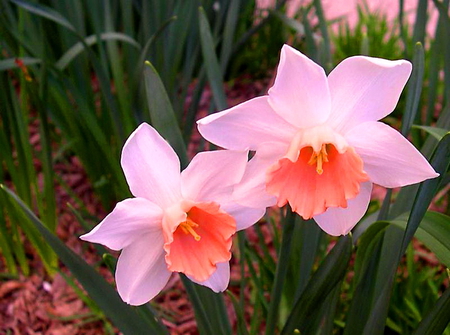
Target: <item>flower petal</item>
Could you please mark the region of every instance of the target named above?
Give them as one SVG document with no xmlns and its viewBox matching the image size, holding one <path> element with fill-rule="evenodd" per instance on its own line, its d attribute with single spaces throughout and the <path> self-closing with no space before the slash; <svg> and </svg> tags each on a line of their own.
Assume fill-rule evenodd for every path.
<svg viewBox="0 0 450 335">
<path fill-rule="evenodd" d="M 272 155 L 268 160 L 265 157 L 261 158 L 258 151 L 254 157 L 247 163 L 247 167 L 241 182 L 237 185 L 235 187 L 232 198 L 234 202 L 246 207 L 265 209 L 276 204 L 276 198 L 272 195 L 266 192 L 266 175 L 268 168 L 277 160 L 272 160 Z M 244 229 L 239 223 L 238 225 L 238 230 Z"/>
<path fill-rule="evenodd" d="M 417 183 L 424 180 L 437 177 L 438 175 L 428 162 L 414 146 L 398 132 L 392 128 L 380 122 L 367 122 L 354 128 L 346 134 L 346 138 L 349 144 L 353 146 L 364 162 L 364 169 L 369 176 L 371 181 L 385 187 L 392 188 L 404 186 Z"/>
<path fill-rule="evenodd" d="M 361 184 L 360 193 L 354 198 L 348 201 L 347 208 L 341 208 L 329 207 L 324 213 L 314 216 L 314 219 L 321 229 L 330 235 L 336 236 L 348 234 L 350 231 L 359 221 L 364 215 L 367 210 L 370 201 L 372 186 L 372 182 L 365 182 Z"/>
<path fill-rule="evenodd" d="M 356 56 L 345 59 L 329 74 L 328 81 L 331 97 L 332 110 L 328 123 L 330 125 L 338 131 L 344 133 L 360 123 L 368 121 L 377 121 L 389 114 L 393 111 L 398 101 L 402 91 L 410 75 L 412 67 L 410 62 L 403 60 L 392 61 L 383 59 L 360 56 Z"/>
<path fill-rule="evenodd" d="M 80 239 L 90 242 L 102 244 L 113 250 L 119 250 L 124 248 L 133 243 L 140 238 L 142 234 L 161 231 L 161 222 L 163 213 L 160 207 L 145 199 L 141 198 L 133 198 L 119 202 L 111 213 L 90 232 L 81 236 Z"/>
<path fill-rule="evenodd" d="M 220 203 L 224 199 L 229 199 L 233 190 L 232 186 L 240 181 L 244 173 L 247 162 L 248 152 L 244 151 L 218 150 L 219 151 L 201 152 L 194 157 L 188 167 L 181 173 L 181 185 L 183 197 L 195 202 L 212 201 Z"/>
<path fill-rule="evenodd" d="M 164 258 L 163 240 L 162 233 L 145 234 L 138 240 L 123 249 L 118 260 L 115 278 L 116 278 L 117 289 L 122 299 L 129 304 L 134 305 L 141 305 L 147 302 L 156 296 L 165 286 L 171 274 L 168 270 Z"/>
<path fill-rule="evenodd" d="M 323 68 L 307 57 L 295 49 L 285 44 L 281 51 L 280 61 L 274 85 L 269 91 L 269 101 L 274 110 L 287 121 L 293 125 L 300 128 L 311 127 L 323 123 L 328 117 L 330 113 L 331 103 L 330 95 L 326 76 Z"/>
<path fill-rule="evenodd" d="M 239 231 L 248 228 L 260 220 L 264 215 L 266 211 L 266 207 L 253 208 L 249 207 L 242 206 L 236 203 L 229 202 L 220 206 L 225 212 L 233 217 L 236 221 L 236 230 Z"/>
<path fill-rule="evenodd" d="M 235 150 L 256 150 L 263 143 L 268 141 L 283 142 L 289 143 L 291 135 L 295 134 L 295 128 L 274 112 L 268 101 L 268 96 L 263 96 L 247 101 L 227 110 L 207 116 L 197 122 L 199 131 L 202 136 L 209 141 L 223 148 Z"/>
<path fill-rule="evenodd" d="M 226 290 L 228 286 L 230 278 L 230 267 L 229 262 L 224 262 L 219 264 L 218 262 L 216 271 L 206 280 L 201 282 L 196 280 L 190 276 L 187 277 L 194 282 L 201 285 L 206 286 L 213 290 L 213 291 L 217 293 L 222 292 Z"/>
<path fill-rule="evenodd" d="M 145 198 L 159 205 L 160 207 L 165 208 L 180 199 L 180 162 L 175 152 L 170 146 L 159 134 L 156 130 L 144 122 L 131 134 L 124 146 L 122 153 L 121 164 L 132 194 L 137 197 Z"/>
</svg>

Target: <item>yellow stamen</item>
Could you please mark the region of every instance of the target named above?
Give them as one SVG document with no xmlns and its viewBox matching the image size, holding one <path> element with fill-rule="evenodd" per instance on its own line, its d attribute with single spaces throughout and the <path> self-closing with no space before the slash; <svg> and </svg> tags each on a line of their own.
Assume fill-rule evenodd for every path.
<svg viewBox="0 0 450 335">
<path fill-rule="evenodd" d="M 313 165 L 316 164 L 316 171 L 320 176 L 323 172 L 323 164 L 324 162 L 328 162 L 328 156 L 326 148 L 326 144 L 322 144 L 321 150 L 318 152 L 313 152 L 309 161 L 308 162 L 309 165 Z"/>
<path fill-rule="evenodd" d="M 194 238 L 197 242 L 198 241 L 202 238 L 195 232 L 194 228 L 198 227 L 199 225 L 193 221 L 188 217 L 187 217 L 186 221 L 182 222 L 179 226 L 183 231 L 186 234 L 191 234 Z"/>
</svg>

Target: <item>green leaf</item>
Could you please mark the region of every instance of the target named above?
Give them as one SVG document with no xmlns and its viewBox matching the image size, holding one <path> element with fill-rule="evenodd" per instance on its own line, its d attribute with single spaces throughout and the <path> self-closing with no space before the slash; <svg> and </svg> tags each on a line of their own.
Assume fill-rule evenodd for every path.
<svg viewBox="0 0 450 335">
<path fill-rule="evenodd" d="M 216 107 L 220 110 L 223 110 L 227 108 L 227 103 L 223 85 L 223 78 L 215 50 L 215 46 L 208 21 L 205 13 L 202 7 L 200 6 L 199 11 L 200 39 L 204 61 L 204 65 L 206 69 L 207 76 L 211 86 Z"/>
<path fill-rule="evenodd" d="M 181 274 L 180 276 L 194 308 L 197 324 L 200 334 L 210 335 L 211 334 L 221 334 L 226 335 L 231 333 L 231 328 L 222 296 L 216 294 L 206 287 L 197 285 L 187 278 L 185 275 Z"/>
<path fill-rule="evenodd" d="M 147 334 L 150 332 L 154 332 L 158 334 L 165 334 L 168 332 L 155 318 L 149 322 L 138 316 L 135 309 L 123 302 L 113 288 L 90 266 L 79 256 L 70 249 L 52 233 L 48 230 L 45 226 L 25 204 L 11 191 L 5 185 L 0 185 L 2 191 L 9 197 L 11 205 L 18 211 L 21 211 L 28 219 L 39 231 L 48 244 L 57 254 L 62 262 L 66 265 L 92 298 L 102 310 L 114 323 L 118 327 L 126 334 Z"/>
<path fill-rule="evenodd" d="M 450 288 L 447 288 L 434 306 L 426 315 L 422 320 L 413 335 L 429 335 L 442 334 L 446 328 L 450 321 Z"/>
<path fill-rule="evenodd" d="M 440 183 L 443 180 L 444 176 L 450 165 L 450 133 L 445 136 L 442 139 L 438 144 L 431 159 L 431 164 L 436 172 L 440 174 L 439 177 L 427 180 L 421 183 L 412 208 L 409 218 L 402 244 L 402 255 L 406 250 L 406 248 L 425 214 L 429 205 L 434 197 Z"/>
<path fill-rule="evenodd" d="M 446 135 L 449 133 L 449 130 L 437 127 L 428 126 L 414 125 L 412 127 L 417 129 L 421 129 L 425 131 L 431 135 L 436 139 L 439 141 Z"/>
<path fill-rule="evenodd" d="M 58 69 L 62 71 L 79 55 L 85 50 L 85 46 L 86 45 L 90 46 L 95 45 L 98 41 L 98 35 L 91 35 L 84 39 L 85 45 L 82 42 L 78 42 L 69 49 L 64 54 L 55 64 Z M 109 32 L 100 34 L 100 40 L 105 41 L 111 40 L 115 40 L 125 42 L 139 49 L 141 48 L 140 44 L 128 35 L 122 33 L 112 32 Z"/>
<path fill-rule="evenodd" d="M 372 224 L 360 238 L 355 263 L 355 288 L 346 321 L 344 335 L 363 334 L 365 324 L 370 314 L 376 290 L 375 282 L 379 269 L 380 255 L 384 241 L 384 237 L 388 226 L 386 222 L 381 221 Z"/>
<path fill-rule="evenodd" d="M 313 0 L 313 6 L 314 4 L 316 14 L 319 21 L 319 28 L 322 36 L 323 42 L 320 47 L 320 52 L 321 60 L 320 64 L 327 70 L 327 73 L 331 68 L 332 64 L 331 63 L 331 53 L 330 40 L 328 32 L 328 25 L 323 11 L 322 4 L 320 0 Z"/>
<path fill-rule="evenodd" d="M 285 281 L 289 266 L 289 259 L 291 248 L 293 232 L 295 223 L 296 215 L 290 208 L 286 208 L 286 216 L 283 222 L 283 233 L 281 246 L 278 257 L 278 263 L 276 269 L 275 278 L 272 289 L 268 314 L 266 328 L 266 335 L 270 335 L 274 334 L 278 315 L 280 302 L 282 297 L 282 293 Z"/>
<path fill-rule="evenodd" d="M 427 20 L 427 14 L 428 0 L 419 0 L 418 2 L 416 14 L 416 20 L 413 33 L 413 42 L 419 42 L 423 44 L 424 42 L 426 30 Z"/>
<path fill-rule="evenodd" d="M 225 73 L 227 65 L 231 55 L 233 47 L 233 43 L 235 32 L 238 22 L 239 16 L 239 12 L 241 5 L 241 0 L 231 0 L 227 14 L 224 30 L 221 51 L 220 62 L 222 73 Z"/>
<path fill-rule="evenodd" d="M 235 296 L 231 291 L 227 291 L 227 293 L 231 300 L 237 317 L 237 325 L 238 335 L 249 335 L 249 333 L 246 326 L 245 318 L 243 309 L 241 307 L 239 302 Z"/>
<path fill-rule="evenodd" d="M 408 90 L 406 100 L 406 104 L 401 131 L 404 136 L 408 134 L 416 116 L 418 109 L 422 88 L 424 72 L 424 51 L 423 47 L 421 43 L 417 43 L 415 46 L 415 50 L 413 60 L 413 69 L 410 80 L 408 84 Z"/>
<path fill-rule="evenodd" d="M 183 167 L 187 166 L 188 160 L 185 144 L 174 112 L 166 91 L 159 75 L 156 70 L 150 62 L 146 61 L 146 66 L 144 71 L 145 79 L 145 84 L 148 106 L 152 123 L 155 128 L 171 145 L 179 156 L 181 163 Z"/>
<path fill-rule="evenodd" d="M 434 212 L 427 212 L 420 224 L 414 236 L 418 239 L 429 249 L 433 252 L 440 261 L 448 268 L 450 268 L 450 217 L 440 213 Z M 405 230 L 407 219 L 404 217 L 393 220 L 392 223 Z"/>
<path fill-rule="evenodd" d="M 315 263 L 318 258 L 322 239 L 325 235 L 318 225 L 316 224 L 314 220 L 304 220 L 298 217 L 295 225 L 293 238 L 296 242 L 293 244 L 291 254 L 291 270 L 293 273 L 292 279 L 295 292 L 295 295 L 292 295 L 292 301 L 296 301 L 300 296 L 305 288 L 312 272 Z"/>
<path fill-rule="evenodd" d="M 311 317 L 322 305 L 328 296 L 343 279 L 346 273 L 352 253 L 352 239 L 351 234 L 340 238 L 337 243 L 320 265 L 309 281 L 307 286 L 300 297 L 295 304 L 281 333 L 282 334 L 291 334 L 297 330 L 306 334 L 308 333 L 309 322 Z"/>
<path fill-rule="evenodd" d="M 391 293 L 397 267 L 399 262 L 424 215 L 438 188 L 450 164 L 450 133 L 442 138 L 435 150 L 431 159 L 431 164 L 436 172 L 440 173 L 440 177 L 427 180 L 420 184 L 419 189 L 415 198 L 406 229 L 401 239 L 397 232 L 386 233 L 384 242 L 382 252 L 379 256 L 383 265 L 379 266 L 374 283 L 376 286 L 374 294 L 375 300 L 369 317 L 365 325 L 363 332 L 365 334 L 382 334 L 385 326 Z M 395 227 L 388 227 L 389 230 Z"/>
<path fill-rule="evenodd" d="M 39 64 L 43 61 L 41 59 L 29 57 L 19 57 L 17 58 L 12 58 L 1 60 L 0 61 L 0 71 L 2 71 L 9 70 L 14 68 L 18 68 L 19 66 L 17 63 L 18 60 L 22 62 L 26 66 L 37 64 Z"/>
<path fill-rule="evenodd" d="M 37 15 L 48 19 L 76 33 L 76 30 L 72 24 L 63 16 L 58 12 L 46 6 L 36 3 L 32 3 L 21 0 L 9 0 L 18 6 L 23 8 L 28 11 Z"/>
<path fill-rule="evenodd" d="M 305 26 L 301 23 L 298 21 L 292 18 L 288 17 L 284 14 L 282 12 L 278 11 L 271 10 L 271 14 L 275 16 L 276 17 L 287 26 L 291 28 L 295 31 L 295 33 L 301 35 L 299 36 L 304 36 L 305 34 Z"/>
</svg>

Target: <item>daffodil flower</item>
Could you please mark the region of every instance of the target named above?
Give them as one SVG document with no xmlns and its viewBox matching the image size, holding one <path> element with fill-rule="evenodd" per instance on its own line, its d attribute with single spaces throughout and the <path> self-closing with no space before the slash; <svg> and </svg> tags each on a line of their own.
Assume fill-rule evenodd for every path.
<svg viewBox="0 0 450 335">
<path fill-rule="evenodd" d="M 199 131 L 206 139 L 223 148 L 236 150 L 249 149 L 257 153 L 249 164 L 249 171 L 242 182 L 260 184 L 260 192 L 254 196 L 258 204 L 264 195 L 268 206 L 276 203 L 280 207 L 289 203 L 293 210 L 306 219 L 313 218 L 324 231 L 332 235 L 347 234 L 361 218 L 367 210 L 373 183 L 392 188 L 413 184 L 438 176 L 422 155 L 396 130 L 378 121 L 393 111 L 411 72 L 412 65 L 406 60 L 391 61 L 377 58 L 358 56 L 345 59 L 327 76 L 321 67 L 292 47 L 285 45 L 281 51 L 281 58 L 274 84 L 266 96 L 258 97 L 221 112 L 213 114 L 198 121 Z"/>
<path fill-rule="evenodd" d="M 180 272 L 186 274 L 192 281 L 209 287 L 216 292 L 225 290 L 229 281 L 232 238 L 236 231 L 248 227 L 259 220 L 265 212 L 264 206 L 258 209 L 243 207 L 232 200 L 233 186 L 241 180 L 246 167 L 248 153 L 244 151 L 223 151 L 205 152 L 197 154 L 186 169 L 180 173 L 180 163 L 178 157 L 168 143 L 150 126 L 144 123 L 130 136 L 123 148 L 121 164 L 131 191 L 134 197 L 118 203 L 112 212 L 90 232 L 80 237 L 84 240 L 102 244 L 113 250 L 122 250 L 118 260 L 115 277 L 118 291 L 122 299 L 129 304 L 138 305 L 148 302 L 164 288 L 172 272 Z"/>
</svg>

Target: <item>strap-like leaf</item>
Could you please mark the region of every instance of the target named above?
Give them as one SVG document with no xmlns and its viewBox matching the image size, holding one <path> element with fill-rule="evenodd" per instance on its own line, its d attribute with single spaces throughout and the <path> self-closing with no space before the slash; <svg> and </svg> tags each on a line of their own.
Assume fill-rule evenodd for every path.
<svg viewBox="0 0 450 335">
<path fill-rule="evenodd" d="M 145 334 L 152 333 L 163 334 L 167 333 L 164 327 L 154 318 L 151 320 L 141 318 L 132 307 L 124 303 L 113 288 L 90 266 L 79 256 L 70 249 L 52 233 L 48 230 L 45 226 L 23 202 L 11 191 L 2 184 L 0 189 L 9 197 L 11 205 L 18 211 L 22 211 L 29 220 L 39 231 L 48 244 L 56 253 L 62 262 L 66 265 L 92 298 L 117 327 L 126 334 Z"/>
<path fill-rule="evenodd" d="M 420 224 L 414 236 L 436 255 L 436 256 L 446 267 L 450 268 L 450 217 L 440 213 L 434 212 L 427 212 Z M 391 222 L 405 230 L 406 224 L 406 219 L 399 218 Z"/>
<path fill-rule="evenodd" d="M 295 304 L 283 330 L 281 334 L 291 334 L 296 330 L 303 332 L 307 329 L 310 318 L 326 299 L 330 292 L 332 292 L 345 276 L 352 253 L 352 238 L 350 234 L 346 236 L 341 237 L 335 246 L 321 264 L 318 269 L 313 275 L 309 281 L 307 286 L 300 297 Z"/>
<path fill-rule="evenodd" d="M 227 103 L 223 87 L 223 78 L 215 50 L 215 46 L 208 21 L 204 10 L 200 7 L 199 9 L 200 39 L 207 76 L 211 86 L 216 107 L 220 110 L 227 109 Z"/>
<path fill-rule="evenodd" d="M 421 95 L 424 72 L 424 51 L 423 47 L 421 43 L 417 43 L 415 47 L 415 51 L 413 59 L 413 71 L 408 85 L 408 89 L 405 112 L 403 117 L 402 130 L 402 134 L 406 136 L 408 134 L 411 127 L 415 119 L 417 113 Z"/>
<path fill-rule="evenodd" d="M 413 335 L 427 335 L 442 334 L 446 328 L 450 321 L 450 288 L 447 288 L 446 290 L 431 310 L 427 314 L 420 323 Z"/>
<path fill-rule="evenodd" d="M 9 0 L 12 2 L 28 11 L 37 15 L 48 19 L 56 23 L 61 25 L 74 32 L 76 32 L 76 30 L 72 24 L 63 16 L 59 13 L 51 8 L 37 3 L 32 3 L 21 0 Z"/>
<path fill-rule="evenodd" d="M 77 42 L 77 43 L 64 53 L 64 55 L 54 64 L 58 69 L 63 70 L 70 64 L 70 62 L 83 52 L 85 48 L 82 42 Z M 140 44 L 133 39 L 129 36 L 125 34 L 116 32 L 109 32 L 100 34 L 100 40 L 106 41 L 113 40 L 125 42 L 139 49 L 141 48 Z M 92 35 L 85 38 L 85 45 L 91 46 L 98 43 L 98 35 Z"/>
<path fill-rule="evenodd" d="M 156 70 L 150 62 L 146 61 L 145 64 L 146 64 L 144 72 L 145 78 L 145 85 L 147 97 L 147 101 L 152 124 L 158 131 L 171 145 L 179 156 L 182 166 L 186 166 L 188 162 L 186 151 L 186 147 L 182 137 L 180 129 L 171 104 L 163 84 Z"/>
</svg>

